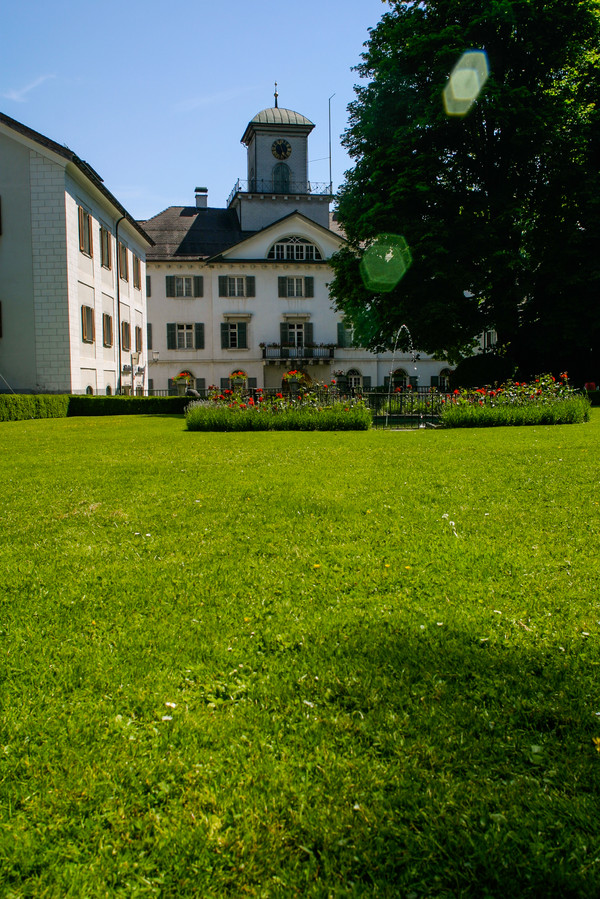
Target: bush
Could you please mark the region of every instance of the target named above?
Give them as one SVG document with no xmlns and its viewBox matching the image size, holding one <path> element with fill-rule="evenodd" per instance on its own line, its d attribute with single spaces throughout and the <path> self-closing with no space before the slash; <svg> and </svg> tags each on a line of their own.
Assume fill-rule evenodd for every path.
<svg viewBox="0 0 600 899">
<path fill-rule="evenodd" d="M 450 376 L 450 386 L 452 390 L 459 388 L 474 388 L 484 384 L 500 384 L 514 377 L 517 365 L 509 358 L 491 353 L 482 353 L 461 360 Z"/>
<path fill-rule="evenodd" d="M 210 401 L 191 402 L 186 414 L 187 429 L 191 431 L 256 431 L 279 430 L 367 430 L 371 425 L 372 418 L 370 410 L 363 403 L 346 404 L 341 402 L 319 407 L 309 405 L 293 404 L 282 406 L 271 405 L 254 408 L 216 404 Z"/>
<path fill-rule="evenodd" d="M 481 427 L 519 425 L 540 425 L 588 422 L 590 415 L 590 403 L 587 396 L 577 393 L 569 386 L 565 372 L 558 382 L 552 375 L 542 375 L 531 383 L 509 381 L 500 388 L 479 388 L 473 391 L 455 389 L 453 397 L 444 401 L 440 422 L 446 427 Z"/>
<path fill-rule="evenodd" d="M 46 418 L 62 418 L 67 417 L 70 397 L 66 395 L 56 395 L 0 394 L 0 421 L 11 421 Z"/>
</svg>

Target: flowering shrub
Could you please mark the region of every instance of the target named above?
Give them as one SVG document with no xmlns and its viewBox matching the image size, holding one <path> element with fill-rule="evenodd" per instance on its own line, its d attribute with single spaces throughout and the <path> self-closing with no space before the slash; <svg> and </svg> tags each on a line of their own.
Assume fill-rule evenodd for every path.
<svg viewBox="0 0 600 899">
<path fill-rule="evenodd" d="M 567 373 L 563 372 L 558 380 L 550 374 L 541 375 L 532 382 L 509 381 L 497 388 L 483 387 L 472 389 L 455 390 L 444 404 L 441 414 L 442 424 L 447 427 L 570 423 L 588 421 L 590 404 L 587 398 L 576 391 L 569 385 Z"/>
<path fill-rule="evenodd" d="M 240 388 L 221 392 L 214 387 L 210 389 L 208 399 L 191 402 L 186 409 L 186 421 L 188 430 L 220 431 L 247 430 L 366 430 L 371 426 L 372 416 L 370 409 L 360 398 L 346 398 L 341 402 L 334 383 L 324 399 L 323 390 L 328 385 L 301 383 L 298 392 L 286 395 L 279 391 L 274 395 L 265 395 L 263 390 L 257 389 L 252 395 Z M 288 372 L 289 375 L 299 375 L 299 372 Z"/>
</svg>

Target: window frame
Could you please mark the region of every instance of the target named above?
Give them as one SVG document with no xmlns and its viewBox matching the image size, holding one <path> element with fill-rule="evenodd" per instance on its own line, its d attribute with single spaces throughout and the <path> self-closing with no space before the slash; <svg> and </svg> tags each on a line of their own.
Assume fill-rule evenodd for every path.
<svg viewBox="0 0 600 899">
<path fill-rule="evenodd" d="M 118 260 L 119 276 L 123 281 L 128 282 L 129 280 L 129 272 L 128 249 L 126 245 L 120 240 L 118 243 Z"/>
<path fill-rule="evenodd" d="M 246 350 L 249 348 L 248 337 L 248 322 L 244 320 L 227 318 L 227 320 L 221 323 L 221 348 L 229 350 Z M 234 336 L 232 341 L 232 334 Z"/>
<path fill-rule="evenodd" d="M 132 252 L 132 271 L 133 285 L 134 289 L 141 290 L 141 260 L 136 254 Z"/>
<path fill-rule="evenodd" d="M 234 298 L 234 299 L 255 298 L 256 294 L 256 279 L 254 275 L 219 275 L 218 280 L 218 289 L 219 297 Z M 232 282 L 234 282 L 234 291 L 232 291 Z M 242 292 L 237 292 L 240 286 Z"/>
<path fill-rule="evenodd" d="M 100 225 L 100 238 L 101 260 L 101 267 L 107 270 L 112 270 L 112 233 L 102 225 Z"/>
<path fill-rule="evenodd" d="M 81 308 L 82 342 L 89 344 L 93 344 L 95 341 L 95 321 L 94 308 L 86 305 L 82 303 Z"/>
<path fill-rule="evenodd" d="M 270 248 L 267 254 L 267 259 L 282 262 L 304 262 L 323 261 L 323 256 L 317 245 L 307 239 L 296 236 L 292 236 L 275 242 Z"/>
<path fill-rule="evenodd" d="M 103 322 L 103 346 L 110 349 L 113 345 L 113 316 L 109 313 L 103 313 L 102 324 Z"/>
<path fill-rule="evenodd" d="M 83 206 L 79 205 L 78 210 L 79 244 L 79 251 L 90 258 L 93 258 L 93 239 L 92 216 Z"/>
<path fill-rule="evenodd" d="M 129 321 L 123 320 L 121 323 L 121 348 L 126 352 L 131 352 L 131 326 Z"/>
</svg>

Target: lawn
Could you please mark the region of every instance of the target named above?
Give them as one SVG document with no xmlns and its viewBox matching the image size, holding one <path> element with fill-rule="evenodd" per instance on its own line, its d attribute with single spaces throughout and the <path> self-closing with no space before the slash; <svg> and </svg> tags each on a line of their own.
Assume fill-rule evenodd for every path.
<svg viewBox="0 0 600 899">
<path fill-rule="evenodd" d="M 0 425 L 0 673 L 2 677 L 0 755 L 0 896 L 5 897 L 339 897 L 597 897 L 600 878 L 600 757 L 599 410 L 593 410 L 590 424 L 449 431 L 204 434 L 187 432 L 181 417 L 118 417 L 8 422 Z"/>
</svg>

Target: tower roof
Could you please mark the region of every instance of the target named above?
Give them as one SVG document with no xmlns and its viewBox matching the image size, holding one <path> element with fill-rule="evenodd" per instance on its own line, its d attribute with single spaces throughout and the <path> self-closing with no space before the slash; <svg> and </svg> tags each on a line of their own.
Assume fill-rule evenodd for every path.
<svg viewBox="0 0 600 899">
<path fill-rule="evenodd" d="M 316 126 L 308 118 L 299 113 L 292 110 L 275 106 L 263 110 L 256 114 L 248 124 L 242 138 L 242 143 L 247 144 L 249 141 L 253 132 L 260 129 L 261 130 L 280 126 L 303 129 L 307 134 Z"/>
</svg>

